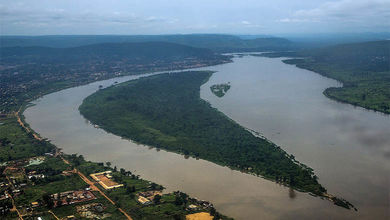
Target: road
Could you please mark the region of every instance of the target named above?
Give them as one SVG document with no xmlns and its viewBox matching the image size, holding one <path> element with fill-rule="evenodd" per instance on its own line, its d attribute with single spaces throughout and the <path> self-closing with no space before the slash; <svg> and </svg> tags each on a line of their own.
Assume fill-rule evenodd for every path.
<svg viewBox="0 0 390 220">
<path fill-rule="evenodd" d="M 97 191 L 105 198 L 111 203 L 115 206 L 117 204 L 112 200 L 102 191 L 96 186 L 95 186 L 94 182 L 90 181 L 87 177 L 75 168 L 74 167 L 74 172 L 78 174 L 83 181 L 88 184 L 93 191 Z M 15 114 L 15 115 L 17 118 L 18 123 L 28 132 L 31 132 L 34 138 L 40 141 L 42 141 L 42 138 L 37 135 L 37 134 L 33 132 L 24 124 L 19 115 L 20 110 L 18 110 Z M 133 220 L 130 215 L 127 214 L 123 209 L 119 208 L 117 209 L 124 215 L 125 215 L 128 220 Z M 70 165 L 69 160 L 68 162 L 65 158 L 61 157 L 61 158 L 65 163 Z M 15 208 L 19 215 L 21 219 L 23 219 L 20 214 L 16 207 Z"/>
</svg>

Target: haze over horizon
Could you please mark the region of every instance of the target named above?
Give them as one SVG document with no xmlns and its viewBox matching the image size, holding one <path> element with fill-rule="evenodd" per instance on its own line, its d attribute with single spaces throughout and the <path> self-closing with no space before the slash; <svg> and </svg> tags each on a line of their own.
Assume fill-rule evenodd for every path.
<svg viewBox="0 0 390 220">
<path fill-rule="evenodd" d="M 163 0 L 159 1 L 141 0 L 128 1 L 120 0 L 110 2 L 98 0 L 92 4 L 86 1 L 78 1 L 74 0 L 62 1 L 36 0 L 38 1 L 17 0 L 10 2 L 0 0 L 1 35 L 57 35 L 110 34 L 127 35 L 211 33 L 236 34 L 264 34 L 268 35 L 283 34 L 342 33 L 376 32 L 388 32 L 390 28 L 390 0 L 290 0 L 292 1 L 276 0 L 269 2 L 250 0 L 246 1 L 222 0 L 209 1 L 203 0 L 192 1 L 176 0 Z"/>
</svg>

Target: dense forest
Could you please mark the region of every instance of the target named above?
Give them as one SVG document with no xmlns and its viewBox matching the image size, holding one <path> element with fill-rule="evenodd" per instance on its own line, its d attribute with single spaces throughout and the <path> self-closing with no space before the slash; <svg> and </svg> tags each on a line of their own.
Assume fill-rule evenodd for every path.
<svg viewBox="0 0 390 220">
<path fill-rule="evenodd" d="M 28 157 L 43 155 L 45 153 L 53 151 L 55 147 L 49 142 L 45 140 L 38 140 L 34 139 L 32 133 L 26 130 L 19 125 L 15 118 L 0 118 L 0 165 L 4 162 L 9 161 L 16 160 Z"/>
<path fill-rule="evenodd" d="M 200 98 L 200 86 L 211 76 L 212 72 L 180 72 L 160 75 L 141 79 L 124 83 L 101 90 L 85 99 L 80 108 L 81 113 L 92 122 L 113 133 L 133 140 L 140 143 L 198 158 L 204 159 L 247 172 L 260 175 L 287 185 L 299 190 L 311 192 L 318 195 L 323 195 L 326 191 L 318 182 L 311 169 L 295 161 L 293 156 L 289 155 L 276 145 L 264 139 L 257 137 L 212 107 L 205 101 Z"/>
<path fill-rule="evenodd" d="M 276 57 L 280 56 L 301 57 L 298 59 L 292 59 L 283 61 L 290 64 L 295 64 L 299 67 L 314 71 L 320 74 L 337 80 L 343 83 L 343 87 L 337 88 L 329 88 L 324 91 L 325 95 L 336 100 L 344 102 L 385 113 L 390 114 L 390 40 L 378 41 L 338 45 L 319 49 L 307 50 L 302 51 L 264 54 L 264 56 Z"/>
</svg>

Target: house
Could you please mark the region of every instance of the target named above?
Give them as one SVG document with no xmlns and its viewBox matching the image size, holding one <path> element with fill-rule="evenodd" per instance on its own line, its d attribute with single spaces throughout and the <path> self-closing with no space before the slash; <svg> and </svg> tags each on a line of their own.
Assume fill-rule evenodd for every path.
<svg viewBox="0 0 390 220">
<path fill-rule="evenodd" d="M 100 184 L 103 188 L 107 190 L 108 189 L 112 189 L 120 187 L 124 186 L 122 185 L 124 184 L 119 184 L 113 181 L 112 178 L 112 171 L 104 171 L 106 172 L 102 172 L 91 174 L 90 175 L 91 177 Z"/>
<path fill-rule="evenodd" d="M 148 205 L 152 203 L 150 200 L 142 196 L 139 196 L 137 200 L 137 201 L 143 205 Z"/>
<path fill-rule="evenodd" d="M 191 204 L 187 207 L 192 210 L 196 210 L 198 207 L 196 205 L 192 204 Z"/>
</svg>

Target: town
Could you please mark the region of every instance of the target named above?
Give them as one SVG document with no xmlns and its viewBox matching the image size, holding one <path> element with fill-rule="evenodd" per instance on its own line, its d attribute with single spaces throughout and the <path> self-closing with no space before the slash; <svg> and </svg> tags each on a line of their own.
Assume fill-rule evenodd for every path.
<svg viewBox="0 0 390 220">
<path fill-rule="evenodd" d="M 0 137 L 1 145 L 5 147 L 12 146 L 13 151 L 18 151 L 18 143 L 15 138 L 36 147 L 42 148 L 46 151 L 27 157 L 10 154 L 6 157 L 12 160 L 0 159 L 0 213 L 7 218 L 32 219 L 140 219 L 157 216 L 161 219 L 226 219 L 226 217 L 218 213 L 211 203 L 193 198 L 182 192 L 164 193 L 164 187 L 152 182 L 143 179 L 129 171 L 112 167 L 110 162 L 104 163 L 87 162 L 81 155 L 67 155 L 46 140 L 41 138 L 30 130 L 16 114 L 19 120 L 16 120 L 15 116 L 8 116 L 0 119 Z M 12 127 L 19 130 L 12 134 L 4 132 L 4 129 Z"/>
<path fill-rule="evenodd" d="M 210 51 L 205 51 L 200 55 L 182 55 L 171 57 L 169 55 L 145 59 L 141 56 L 135 55 L 129 57 L 125 56 L 118 57 L 118 60 L 108 59 L 102 54 L 95 59 L 90 59 L 88 55 L 69 61 L 70 57 L 77 56 L 77 54 L 66 54 L 66 57 L 55 57 L 56 62 L 38 56 L 32 62 L 30 56 L 12 56 L 24 52 L 14 51 L 11 48 L 8 52 L 3 50 L 0 59 L 0 75 L 1 79 L 0 86 L 0 113 L 10 112 L 15 110 L 26 102 L 31 101 L 46 94 L 66 88 L 86 84 L 92 82 L 121 76 L 138 74 L 159 71 L 164 71 L 202 67 L 223 63 L 230 62 L 230 56 L 213 55 Z M 184 48 L 191 53 L 192 48 Z M 170 50 L 176 50 L 168 47 L 164 49 Z M 61 60 L 66 58 L 67 62 Z"/>
</svg>

